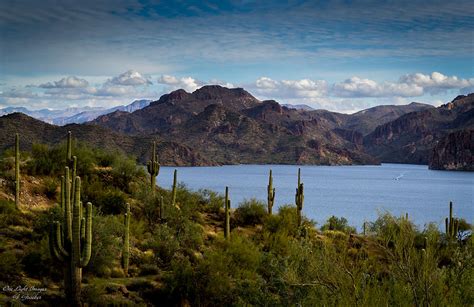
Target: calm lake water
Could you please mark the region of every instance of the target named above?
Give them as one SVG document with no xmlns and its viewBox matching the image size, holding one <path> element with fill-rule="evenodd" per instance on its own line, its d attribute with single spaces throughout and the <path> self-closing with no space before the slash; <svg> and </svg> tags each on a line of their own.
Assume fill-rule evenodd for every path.
<svg viewBox="0 0 474 307">
<path fill-rule="evenodd" d="M 282 165 L 240 165 L 213 167 L 162 167 L 157 180 L 158 184 L 165 187 L 171 187 L 174 169 L 178 169 L 178 181 L 183 183 L 191 190 L 208 189 L 223 193 L 227 184 L 229 189 L 233 207 L 245 199 L 256 198 L 266 202 L 268 173 L 272 169 L 276 195 L 275 202 L 277 207 L 283 204 L 294 203 L 294 196 L 297 183 L 297 171 L 300 166 L 304 183 L 305 199 L 303 211 L 305 215 L 314 220 L 320 225 L 331 215 L 346 217 L 350 224 L 360 229 L 364 221 L 374 221 L 380 212 L 387 211 L 398 216 L 408 213 L 410 219 L 420 226 L 430 222 L 436 222 L 444 231 L 444 219 L 449 213 L 449 201 L 454 201 L 454 215 L 464 218 L 470 222 L 474 221 L 474 173 L 464 172 L 433 171 L 422 165 L 384 164 L 380 166 L 304 166 Z"/>
</svg>

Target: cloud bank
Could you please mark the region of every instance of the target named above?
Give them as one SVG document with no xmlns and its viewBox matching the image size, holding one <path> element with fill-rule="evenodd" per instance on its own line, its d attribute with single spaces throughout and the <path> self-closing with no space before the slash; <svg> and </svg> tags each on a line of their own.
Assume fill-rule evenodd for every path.
<svg viewBox="0 0 474 307">
<path fill-rule="evenodd" d="M 188 76 L 181 77 L 165 74 L 158 76 L 146 76 L 135 70 L 129 70 L 114 76 L 105 78 L 103 82 L 94 84 L 83 77 L 75 76 L 64 77 L 56 81 L 50 81 L 36 86 L 32 85 L 8 88 L 0 93 L 0 104 L 6 106 L 13 105 L 57 107 L 58 104 L 73 101 L 92 106 L 108 106 L 127 103 L 131 100 L 141 98 L 157 99 L 163 94 L 178 89 L 183 89 L 190 93 L 207 84 L 216 84 L 227 87 L 243 87 L 260 99 L 273 99 L 282 103 L 307 104 L 313 107 L 337 111 L 352 112 L 378 104 L 399 104 L 408 103 L 415 99 L 419 99 L 436 104 L 440 103 L 445 95 L 449 98 L 456 94 L 471 92 L 474 88 L 474 78 L 468 79 L 445 75 L 439 72 L 406 74 L 399 77 L 397 81 L 377 81 L 357 76 L 353 76 L 339 82 L 330 83 L 326 80 L 315 80 L 306 78 L 293 80 L 289 79 L 278 80 L 263 76 L 250 83 L 234 84 L 225 81 L 214 79 L 204 81 Z"/>
</svg>

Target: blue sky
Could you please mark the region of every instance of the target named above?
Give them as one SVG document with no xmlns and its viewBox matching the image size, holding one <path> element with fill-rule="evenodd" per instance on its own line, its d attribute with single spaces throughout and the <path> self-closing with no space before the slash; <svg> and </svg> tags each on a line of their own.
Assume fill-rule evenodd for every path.
<svg viewBox="0 0 474 307">
<path fill-rule="evenodd" d="M 339 112 L 352 112 L 379 104 L 401 104 L 417 101 L 439 105 L 462 93 L 474 92 L 474 4 L 470 1 L 191 1 L 51 1 L 4 1 L 0 1 L 0 107 L 21 106 L 32 108 L 65 108 L 69 106 L 110 106 L 127 103 L 138 98 L 158 99 L 163 93 L 179 88 L 191 91 L 205 84 L 219 84 L 231 87 L 243 87 L 260 99 L 274 99 L 283 103 L 302 103 Z"/>
</svg>

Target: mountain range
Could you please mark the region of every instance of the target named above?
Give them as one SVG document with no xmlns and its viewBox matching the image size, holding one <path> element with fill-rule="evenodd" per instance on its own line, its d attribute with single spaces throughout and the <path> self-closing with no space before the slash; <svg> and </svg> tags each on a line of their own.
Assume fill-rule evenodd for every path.
<svg viewBox="0 0 474 307">
<path fill-rule="evenodd" d="M 38 110 L 30 110 L 24 107 L 9 107 L 0 109 L 0 116 L 18 112 L 25 114 L 45 122 L 56 125 L 64 125 L 74 123 L 82 123 L 90 121 L 102 115 L 110 113 L 118 110 L 126 112 L 133 112 L 144 107 L 148 106 L 151 100 L 136 100 L 127 105 L 122 105 L 110 108 L 98 107 L 75 107 L 59 110 L 44 109 Z"/>
<path fill-rule="evenodd" d="M 0 134 L 0 150 L 13 145 L 13 132 L 18 131 L 22 132 L 22 145 L 28 147 L 33 142 L 55 143 L 64 138 L 65 133 L 70 129 L 79 140 L 98 146 L 121 150 L 138 157 L 142 162 L 149 158 L 151 141 L 157 141 L 160 161 L 163 165 L 207 165 L 264 163 L 341 165 L 354 164 L 376 164 L 384 162 L 432 164 L 435 169 L 472 169 L 472 151 L 467 136 L 474 127 L 474 94 L 456 97 L 453 101 L 437 108 L 427 104 L 413 103 L 406 105 L 382 105 L 352 114 L 344 114 L 322 110 L 308 110 L 304 108 L 289 108 L 273 100 L 260 101 L 242 88 L 230 89 L 215 85 L 203 87 L 191 93 L 179 90 L 164 95 L 147 106 L 132 112 L 117 110 L 80 125 L 76 124 L 59 127 L 50 125 L 18 113 L 0 117 L 0 128 L 7 133 Z M 457 132 L 463 135 L 449 136 Z"/>
</svg>

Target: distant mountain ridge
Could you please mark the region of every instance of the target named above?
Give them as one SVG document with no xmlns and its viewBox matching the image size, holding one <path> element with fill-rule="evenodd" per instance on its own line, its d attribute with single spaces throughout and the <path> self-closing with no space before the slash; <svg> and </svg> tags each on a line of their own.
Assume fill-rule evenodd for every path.
<svg viewBox="0 0 474 307">
<path fill-rule="evenodd" d="M 151 100 L 136 100 L 127 105 L 122 105 L 110 108 L 96 107 L 76 107 L 58 110 L 43 109 L 39 110 L 30 110 L 24 107 L 9 107 L 0 109 L 0 116 L 18 112 L 22 113 L 48 123 L 58 125 L 64 125 L 74 123 L 84 123 L 93 120 L 99 116 L 113 112 L 118 110 L 126 112 L 133 112 L 144 107 L 148 106 Z"/>
<path fill-rule="evenodd" d="M 473 95 L 459 96 L 451 102 L 438 108 L 426 104 L 414 103 L 406 105 L 382 105 L 352 114 L 344 114 L 322 110 L 305 110 L 286 107 L 273 100 L 260 101 L 242 88 L 230 89 L 216 85 L 203 87 L 191 93 L 179 89 L 163 96 L 144 107 L 129 113 L 118 109 L 81 125 L 68 125 L 64 127 L 42 126 L 28 117 L 8 116 L 0 117 L 0 127 L 9 131 L 27 129 L 30 136 L 25 145 L 30 146 L 33 141 L 50 143 L 51 139 L 40 132 L 45 129 L 58 130 L 53 133 L 56 138 L 70 127 L 78 131 L 77 139 L 97 145 L 122 150 L 144 161 L 149 158 L 149 144 L 154 140 L 158 142 L 160 161 L 165 165 L 209 165 L 258 163 L 343 165 L 350 164 L 377 164 L 381 162 L 414 163 L 428 164 L 432 156 L 437 158 L 437 165 L 448 165 L 450 169 L 471 163 L 469 158 L 453 162 L 443 162 L 444 157 L 453 160 L 453 148 L 467 148 L 465 144 L 452 144 L 469 138 L 459 137 L 442 142 L 442 138 L 452 132 L 474 128 Z M 0 142 L 0 150 L 12 145 L 11 138 L 4 137 Z M 114 141 L 102 143 L 111 134 Z M 438 147 L 436 156 L 431 152 L 437 143 Z M 25 121 L 26 124 L 18 125 L 17 120 Z M 451 147 L 444 151 L 443 146 Z M 93 137 L 88 131 L 94 131 Z"/>
</svg>

